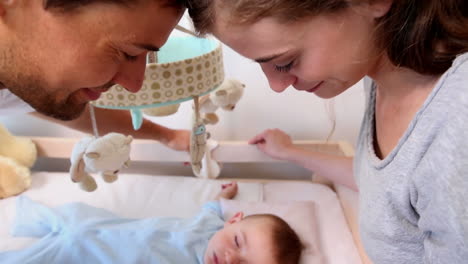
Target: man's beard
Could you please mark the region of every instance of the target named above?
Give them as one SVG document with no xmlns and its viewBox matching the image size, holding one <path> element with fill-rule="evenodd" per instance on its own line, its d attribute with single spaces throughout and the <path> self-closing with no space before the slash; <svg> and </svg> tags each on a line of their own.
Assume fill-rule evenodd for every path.
<svg viewBox="0 0 468 264">
<path fill-rule="evenodd" d="M 42 75 L 38 69 L 31 68 L 31 64 L 24 64 L 30 67 L 23 71 L 20 67 L 15 67 L 15 59 L 6 57 L 4 53 L 3 60 L 0 59 L 0 82 L 4 87 L 27 103 L 38 112 L 56 119 L 67 121 L 78 118 L 83 112 L 88 102 L 76 99 L 78 91 L 72 92 L 64 87 L 63 89 L 58 89 L 53 93 L 48 92 L 47 85 L 45 81 L 38 76 Z M 110 82 L 102 86 L 94 89 L 99 90 L 106 90 L 115 84 Z"/>
<path fill-rule="evenodd" d="M 40 80 L 35 81 L 31 78 L 22 78 L 23 82 L 12 86 L 7 86 L 10 91 L 27 103 L 40 113 L 60 120 L 67 121 L 78 118 L 83 112 L 88 103 L 87 101 L 77 100 L 77 96 L 78 90 L 69 94 L 64 94 L 59 92 L 68 92 L 67 88 L 53 94 L 47 93 L 44 85 L 39 85 L 41 84 Z M 106 91 L 116 83 L 109 82 L 99 87 L 94 87 L 91 89 L 98 91 Z M 65 98 L 59 101 L 57 98 Z"/>
<path fill-rule="evenodd" d="M 81 115 L 85 108 L 87 103 L 80 103 L 73 100 L 73 94 L 64 94 L 69 92 L 65 89 L 58 90 L 54 93 L 48 92 L 46 82 L 39 77 L 43 75 L 39 68 L 30 63 L 25 55 L 16 49 L 9 47 L 0 47 L 4 50 L 0 50 L 0 82 L 4 87 L 27 103 L 37 111 L 45 115 L 58 119 L 67 121 L 75 119 Z M 60 100 L 57 98 L 64 98 Z"/>
<path fill-rule="evenodd" d="M 10 81 L 4 82 L 7 89 L 27 103 L 38 112 L 56 119 L 67 121 L 75 119 L 79 117 L 85 109 L 87 102 L 75 102 L 74 97 L 75 93 L 69 94 L 61 100 L 57 100 L 60 96 L 52 94 L 46 92 L 47 90 L 44 85 L 41 85 L 41 81 L 30 77 L 16 75 L 20 78 L 16 81 Z"/>
</svg>

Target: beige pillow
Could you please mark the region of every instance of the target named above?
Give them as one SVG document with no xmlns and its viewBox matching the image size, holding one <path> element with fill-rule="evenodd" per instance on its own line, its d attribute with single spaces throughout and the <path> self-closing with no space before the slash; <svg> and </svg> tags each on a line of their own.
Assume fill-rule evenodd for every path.
<svg viewBox="0 0 468 264">
<path fill-rule="evenodd" d="M 221 207 L 224 219 L 229 219 L 238 212 L 243 212 L 245 216 L 256 214 L 273 214 L 285 220 L 298 235 L 303 243 L 304 248 L 300 263 L 305 264 L 323 263 L 322 253 L 320 253 L 319 236 L 317 226 L 317 219 L 315 216 L 315 204 L 311 201 L 296 201 L 277 203 L 251 202 L 221 199 Z"/>
</svg>

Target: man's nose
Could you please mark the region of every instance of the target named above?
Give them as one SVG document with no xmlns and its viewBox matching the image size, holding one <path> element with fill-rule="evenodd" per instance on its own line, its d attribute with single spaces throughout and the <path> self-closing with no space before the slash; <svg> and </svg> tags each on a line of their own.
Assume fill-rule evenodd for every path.
<svg viewBox="0 0 468 264">
<path fill-rule="evenodd" d="M 141 89 L 144 79 L 145 72 L 146 68 L 146 53 L 145 53 L 137 57 L 136 61 L 127 61 L 122 64 L 121 65 L 118 72 L 117 72 L 112 81 L 117 84 L 119 84 L 129 91 L 132 92 L 137 92 Z"/>
</svg>

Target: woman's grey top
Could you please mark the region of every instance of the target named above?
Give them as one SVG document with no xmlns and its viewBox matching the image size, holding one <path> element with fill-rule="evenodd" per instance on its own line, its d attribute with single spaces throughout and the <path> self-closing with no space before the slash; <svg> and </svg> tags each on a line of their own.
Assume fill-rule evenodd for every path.
<svg viewBox="0 0 468 264">
<path fill-rule="evenodd" d="M 375 264 L 386 263 L 442 263 L 447 264 L 468 263 L 468 52 L 455 60 L 452 67 L 444 74 L 415 116 L 397 145 L 388 156 L 382 160 L 377 157 L 374 150 L 375 87 L 370 87 L 366 111 L 358 141 L 354 165 L 354 175 L 360 190 L 360 231 L 366 252 Z"/>
</svg>

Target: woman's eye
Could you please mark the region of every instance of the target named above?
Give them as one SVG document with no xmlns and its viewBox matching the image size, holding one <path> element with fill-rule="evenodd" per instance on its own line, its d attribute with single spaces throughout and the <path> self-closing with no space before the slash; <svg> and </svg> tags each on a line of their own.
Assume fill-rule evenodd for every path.
<svg viewBox="0 0 468 264">
<path fill-rule="evenodd" d="M 235 236 L 234 241 L 235 239 L 235 243 L 238 248 L 240 248 L 240 244 L 239 244 L 237 236 Z"/>
<path fill-rule="evenodd" d="M 293 65 L 294 61 L 291 61 L 291 62 L 285 65 L 276 65 L 274 66 L 276 71 L 281 72 L 289 72 L 291 69 Z"/>
</svg>

